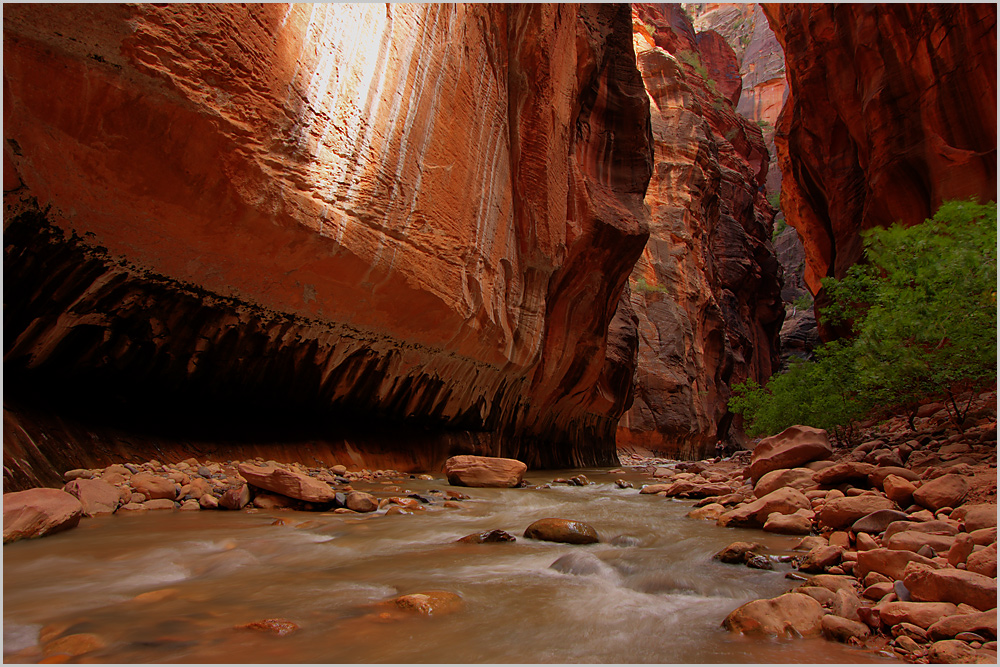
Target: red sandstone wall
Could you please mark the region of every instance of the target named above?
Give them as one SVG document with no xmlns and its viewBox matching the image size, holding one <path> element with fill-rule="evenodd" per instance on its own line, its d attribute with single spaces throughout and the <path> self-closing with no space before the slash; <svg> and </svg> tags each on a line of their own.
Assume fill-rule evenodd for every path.
<svg viewBox="0 0 1000 667">
<path fill-rule="evenodd" d="M 653 175 L 645 201 L 650 210 L 650 237 L 631 278 L 632 305 L 639 319 L 639 360 L 635 403 L 618 424 L 618 448 L 685 458 L 713 455 L 717 439 L 741 439 L 726 406 L 732 384 L 750 377 L 764 381 L 777 368 L 777 334 L 783 314 L 780 296 L 781 272 L 769 241 L 773 215 L 762 188 L 769 163 L 759 126 L 737 114 L 732 101 L 697 71 L 722 57 L 698 50 L 701 43 L 720 49 L 718 40 L 697 42 L 690 22 L 677 6 L 633 5 L 636 55 L 650 101 L 655 150 Z"/>
<path fill-rule="evenodd" d="M 897 222 L 913 225 L 932 215 L 943 200 L 976 196 L 982 201 L 996 199 L 996 4 L 856 4 L 838 5 L 766 4 L 763 9 L 785 52 L 791 92 L 780 117 L 776 140 L 783 179 L 782 207 L 788 220 L 803 238 L 806 256 L 806 283 L 815 295 L 824 276 L 840 276 L 862 256 L 860 231 Z"/>
<path fill-rule="evenodd" d="M 358 414 L 494 433 L 491 449 L 541 465 L 612 461 L 614 423 L 628 401 L 629 326 L 618 326 L 608 355 L 608 333 L 627 276 L 647 237 L 642 201 L 651 169 L 648 105 L 632 52 L 628 9 L 615 6 L 357 5 L 145 5 L 11 5 L 4 10 L 5 274 L 8 285 L 5 370 L 81 387 L 96 382 L 157 401 L 191 395 L 208 402 L 225 395 L 267 403 L 285 401 L 320 411 L 332 405 Z"/>
</svg>

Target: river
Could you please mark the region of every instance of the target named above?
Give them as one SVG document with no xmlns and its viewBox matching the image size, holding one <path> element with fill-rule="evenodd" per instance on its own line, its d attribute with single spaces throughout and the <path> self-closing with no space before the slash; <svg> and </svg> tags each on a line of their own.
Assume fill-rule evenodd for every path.
<svg viewBox="0 0 1000 667">
<path fill-rule="evenodd" d="M 4 547 L 4 656 L 35 645 L 42 627 L 97 635 L 106 647 L 84 657 L 103 662 L 373 663 L 587 662 L 646 663 L 848 663 L 878 661 L 877 654 L 819 639 L 770 640 L 733 635 L 720 626 L 727 613 L 748 600 L 780 594 L 796 583 L 784 577 L 787 564 L 766 572 L 712 561 L 712 554 L 735 540 L 765 543 L 774 555 L 791 549 L 800 538 L 716 527 L 713 523 L 684 518 L 693 503 L 667 500 L 616 487 L 613 479 L 649 480 L 641 474 L 591 470 L 531 472 L 526 477 L 534 485 L 584 472 L 594 483 L 584 487 L 556 485 L 547 489 L 461 489 L 470 496 L 458 510 L 435 505 L 411 515 L 336 515 L 286 511 L 230 512 L 152 512 L 85 519 L 77 529 L 41 539 L 22 541 Z M 388 621 L 379 618 L 373 604 L 398 595 L 431 590 L 451 591 L 464 599 L 463 609 L 447 615 Z M 547 517 L 578 519 L 594 525 L 603 540 L 600 544 L 575 546 L 529 540 L 520 536 L 531 521 Z M 603 561 L 598 573 L 575 576 L 549 567 L 567 553 L 589 553 Z M 282 637 L 233 628 L 264 618 L 285 618 L 299 625 L 299 631 Z M 516 543 L 455 544 L 457 537 L 495 528 L 517 535 Z M 450 488 L 444 479 L 397 481 L 399 490 L 421 493 Z M 385 495 L 392 488 L 377 484 L 353 486 Z"/>
</svg>

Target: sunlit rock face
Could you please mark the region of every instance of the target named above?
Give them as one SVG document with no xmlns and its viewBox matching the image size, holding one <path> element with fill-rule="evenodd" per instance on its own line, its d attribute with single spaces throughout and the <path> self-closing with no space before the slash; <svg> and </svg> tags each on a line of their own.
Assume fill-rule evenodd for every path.
<svg viewBox="0 0 1000 667">
<path fill-rule="evenodd" d="M 52 387 L 70 404 L 101 392 L 124 411 L 136 405 L 224 406 L 311 414 L 329 434 L 338 424 L 327 412 L 363 419 L 411 420 L 426 429 L 476 431 L 479 452 L 520 458 L 533 466 L 611 463 L 615 422 L 628 403 L 635 324 L 625 309 L 607 339 L 627 277 L 647 238 L 642 201 L 652 168 L 648 103 L 633 55 L 628 6 L 344 5 L 23 5 L 4 8 L 5 370 L 36 389 Z"/>
<path fill-rule="evenodd" d="M 932 215 L 943 200 L 976 196 L 983 202 L 996 198 L 996 4 L 862 4 L 836 5 L 768 4 L 763 8 L 784 50 L 791 93 L 778 122 L 777 147 L 783 175 L 782 208 L 803 239 L 806 259 L 805 280 L 813 294 L 820 290 L 823 276 L 841 277 L 861 257 L 861 230 L 894 223 L 915 224 Z"/>
<path fill-rule="evenodd" d="M 645 201 L 650 209 L 650 238 L 630 280 L 633 306 L 639 319 L 639 362 L 635 402 L 619 423 L 618 444 L 623 449 L 692 459 L 713 453 L 716 441 L 742 438 L 725 406 L 733 384 L 750 377 L 763 381 L 778 367 L 778 334 L 783 314 L 780 296 L 781 271 L 769 241 L 774 211 L 766 202 L 763 186 L 769 162 L 758 125 L 736 114 L 731 98 L 699 72 L 713 56 L 700 53 L 691 23 L 677 7 L 633 4 L 636 55 L 650 101 L 655 151 L 654 172 Z"/>
</svg>

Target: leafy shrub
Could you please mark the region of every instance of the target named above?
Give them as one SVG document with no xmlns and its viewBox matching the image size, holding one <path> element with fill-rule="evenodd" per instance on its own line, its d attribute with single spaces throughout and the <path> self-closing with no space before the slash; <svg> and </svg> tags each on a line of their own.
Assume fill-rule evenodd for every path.
<svg viewBox="0 0 1000 667">
<path fill-rule="evenodd" d="M 644 277 L 640 277 L 635 284 L 636 291 L 643 293 L 665 293 L 668 291 L 666 287 L 661 285 L 650 285 Z"/>
<path fill-rule="evenodd" d="M 996 204 L 953 201 L 944 203 L 932 219 L 908 228 L 897 225 L 863 233 L 866 263 L 851 267 L 843 280 L 824 279 L 823 284 L 833 303 L 820 314 L 825 324 L 850 326 L 852 338 L 828 343 L 816 350 L 817 361 L 794 363 L 786 373 L 772 377 L 765 388 L 750 382 L 735 386 L 729 409 L 743 415 L 749 435 L 777 432 L 797 423 L 830 429 L 840 438 L 850 438 L 852 422 L 868 414 L 909 407 L 912 420 L 919 399 L 942 394 L 957 425 L 961 426 L 972 402 L 960 403 L 957 396 L 996 381 Z"/>
</svg>

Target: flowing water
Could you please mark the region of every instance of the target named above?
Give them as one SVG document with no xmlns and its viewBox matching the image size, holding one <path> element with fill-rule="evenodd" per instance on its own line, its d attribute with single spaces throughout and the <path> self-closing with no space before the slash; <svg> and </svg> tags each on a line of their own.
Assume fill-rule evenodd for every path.
<svg viewBox="0 0 1000 667">
<path fill-rule="evenodd" d="M 528 480 L 537 484 L 583 472 L 595 483 L 585 487 L 554 486 L 548 489 L 463 489 L 470 497 L 459 511 L 437 505 L 411 515 L 338 515 L 283 511 L 235 512 L 158 512 L 87 519 L 70 532 L 4 546 L 4 656 L 36 645 L 42 628 L 98 635 L 106 647 L 85 657 L 108 662 L 370 663 L 585 662 L 675 663 L 810 662 L 870 662 L 880 659 L 876 654 L 818 639 L 756 640 L 730 634 L 719 625 L 729 612 L 748 600 L 777 595 L 792 587 L 785 564 L 770 572 L 721 564 L 710 556 L 735 540 L 759 541 L 776 553 L 791 549 L 799 538 L 715 527 L 713 523 L 684 518 L 692 505 L 616 488 L 614 477 L 641 478 L 599 470 L 529 473 Z M 447 615 L 385 620 L 373 604 L 398 595 L 431 590 L 451 591 L 464 599 L 463 609 Z M 598 529 L 603 543 L 578 546 L 533 541 L 520 537 L 527 525 L 545 516 L 584 520 Z M 268 617 L 294 621 L 301 629 L 284 637 L 233 628 Z M 458 537 L 498 527 L 519 537 L 515 543 L 455 544 Z M 593 574 L 567 574 L 549 566 L 570 552 L 590 562 Z M 445 480 L 397 482 L 402 489 L 419 493 L 448 488 Z"/>
</svg>

